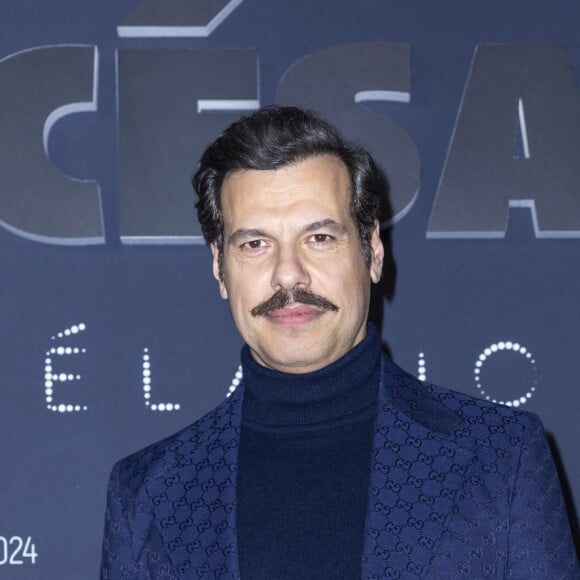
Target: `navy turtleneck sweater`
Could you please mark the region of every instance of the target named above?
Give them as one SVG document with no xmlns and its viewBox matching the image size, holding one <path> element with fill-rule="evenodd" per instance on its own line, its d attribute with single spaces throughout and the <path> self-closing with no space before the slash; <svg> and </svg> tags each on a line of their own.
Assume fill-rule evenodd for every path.
<svg viewBox="0 0 580 580">
<path fill-rule="evenodd" d="M 381 346 L 377 331 L 368 324 L 366 338 L 343 357 L 326 368 L 307 374 L 288 374 L 265 368 L 254 361 L 247 346 L 242 351 L 244 390 L 237 493 L 237 529 L 241 578 L 245 580 L 260 579 L 291 580 L 360 579 L 365 519 L 367 509 L 370 454 L 380 374 Z"/>
</svg>

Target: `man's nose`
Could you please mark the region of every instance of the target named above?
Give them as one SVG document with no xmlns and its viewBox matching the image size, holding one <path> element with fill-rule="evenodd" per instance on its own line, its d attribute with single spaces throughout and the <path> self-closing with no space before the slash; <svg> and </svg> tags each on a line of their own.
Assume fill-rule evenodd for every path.
<svg viewBox="0 0 580 580">
<path fill-rule="evenodd" d="M 310 276 L 303 259 L 295 248 L 289 248 L 285 249 L 280 249 L 276 257 L 276 260 L 272 274 L 271 284 L 273 289 L 277 290 L 282 289 L 291 290 L 296 287 L 308 288 L 310 285 Z"/>
</svg>

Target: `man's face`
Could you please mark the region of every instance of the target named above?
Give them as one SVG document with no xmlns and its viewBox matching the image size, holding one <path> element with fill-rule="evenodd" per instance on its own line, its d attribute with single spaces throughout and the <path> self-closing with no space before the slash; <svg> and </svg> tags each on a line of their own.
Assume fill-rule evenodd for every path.
<svg viewBox="0 0 580 580">
<path fill-rule="evenodd" d="M 365 266 L 359 234 L 350 212 L 350 183 L 347 169 L 337 157 L 325 155 L 309 158 L 299 163 L 273 170 L 238 170 L 227 175 L 222 187 L 221 202 L 224 219 L 224 248 L 223 279 L 220 279 L 217 246 L 212 245 L 214 275 L 219 283 L 221 296 L 229 301 L 235 323 L 257 362 L 267 367 L 288 373 L 302 373 L 318 370 L 337 360 L 364 338 L 369 303 L 370 281 L 378 282 L 381 274 L 383 251 L 377 224 L 371 240 L 371 267 Z"/>
</svg>

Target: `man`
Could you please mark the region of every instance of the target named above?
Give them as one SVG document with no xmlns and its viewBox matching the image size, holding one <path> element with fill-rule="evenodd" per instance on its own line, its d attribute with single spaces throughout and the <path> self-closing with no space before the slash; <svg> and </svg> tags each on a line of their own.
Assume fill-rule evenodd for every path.
<svg viewBox="0 0 580 580">
<path fill-rule="evenodd" d="M 267 108 L 233 124 L 205 151 L 194 179 L 199 219 L 213 255 L 213 273 L 246 345 L 242 352 L 243 381 L 231 397 L 192 426 L 116 464 L 110 479 L 101 578 L 240 578 L 245 579 L 456 578 L 580 578 L 556 474 L 541 424 L 534 415 L 419 382 L 382 356 L 379 334 L 367 321 L 371 282 L 380 281 L 384 253 L 377 220 L 378 204 L 374 166 L 368 152 L 345 143 L 334 128 L 313 115 L 292 107 Z"/>
</svg>

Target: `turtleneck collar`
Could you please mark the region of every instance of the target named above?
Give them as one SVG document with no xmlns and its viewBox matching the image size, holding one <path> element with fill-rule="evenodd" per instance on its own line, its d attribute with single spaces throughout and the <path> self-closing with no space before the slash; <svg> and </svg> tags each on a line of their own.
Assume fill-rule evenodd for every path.
<svg viewBox="0 0 580 580">
<path fill-rule="evenodd" d="M 310 373 L 292 374 L 273 370 L 262 366 L 254 360 L 247 345 L 243 347 L 241 357 L 242 361 L 244 390 L 243 423 L 267 426 L 294 426 L 332 423 L 349 415 L 356 414 L 375 405 L 380 375 L 381 343 L 379 334 L 372 324 L 368 324 L 365 338 L 345 355 L 327 367 Z"/>
</svg>

